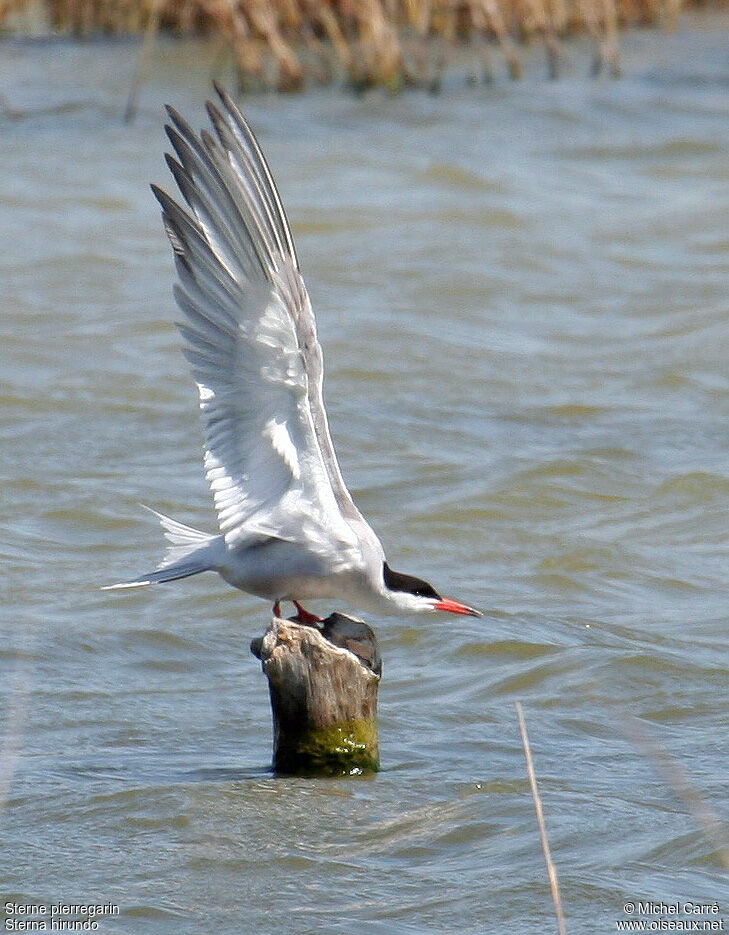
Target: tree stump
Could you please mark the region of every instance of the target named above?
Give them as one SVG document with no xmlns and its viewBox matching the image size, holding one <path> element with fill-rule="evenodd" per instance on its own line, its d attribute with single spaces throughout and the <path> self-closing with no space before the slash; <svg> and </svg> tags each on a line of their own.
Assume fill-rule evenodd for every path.
<svg viewBox="0 0 729 935">
<path fill-rule="evenodd" d="M 334 613 L 317 627 L 274 617 L 265 635 L 252 641 L 251 652 L 260 659 L 269 683 L 274 733 L 273 769 L 276 773 L 294 775 L 359 775 L 378 771 L 379 765 L 376 707 L 381 665 L 375 634 L 368 625 L 346 615 Z"/>
</svg>

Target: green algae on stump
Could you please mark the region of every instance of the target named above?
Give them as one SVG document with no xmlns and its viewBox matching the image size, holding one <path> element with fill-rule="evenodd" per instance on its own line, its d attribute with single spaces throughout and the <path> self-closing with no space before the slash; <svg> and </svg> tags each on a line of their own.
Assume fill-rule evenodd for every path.
<svg viewBox="0 0 729 935">
<path fill-rule="evenodd" d="M 381 666 L 375 633 L 365 623 L 336 612 L 325 620 L 321 629 L 274 617 L 264 637 L 252 641 L 251 650 L 260 659 L 269 683 L 274 729 L 274 770 L 281 774 L 316 775 L 359 775 L 376 772 L 379 766 L 376 708 Z"/>
</svg>

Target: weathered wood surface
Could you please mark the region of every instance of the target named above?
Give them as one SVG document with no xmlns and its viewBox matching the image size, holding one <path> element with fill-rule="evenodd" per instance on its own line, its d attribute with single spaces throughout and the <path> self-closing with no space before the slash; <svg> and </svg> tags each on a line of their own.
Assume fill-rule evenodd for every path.
<svg viewBox="0 0 729 935">
<path fill-rule="evenodd" d="M 274 730 L 274 771 L 283 774 L 320 775 L 357 775 L 378 771 L 379 761 L 376 709 L 381 666 L 375 633 L 365 623 L 336 612 L 317 627 L 278 618 L 273 619 L 265 635 L 251 642 L 251 651 L 260 659 L 269 684 Z"/>
</svg>

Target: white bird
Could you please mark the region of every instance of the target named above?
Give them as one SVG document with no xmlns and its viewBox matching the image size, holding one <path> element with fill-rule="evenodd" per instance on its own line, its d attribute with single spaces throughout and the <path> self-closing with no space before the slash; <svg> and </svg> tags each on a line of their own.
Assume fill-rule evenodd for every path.
<svg viewBox="0 0 729 935">
<path fill-rule="evenodd" d="M 300 605 L 306 599 L 336 598 L 373 612 L 446 612 L 479 616 L 481 612 L 442 596 L 426 581 L 390 570 L 378 537 L 358 510 L 342 478 L 330 435 L 322 396 L 323 364 L 312 308 L 300 271 L 292 236 L 273 178 L 253 133 L 229 96 L 216 85 L 222 109 L 208 102 L 207 109 L 216 136 L 204 130 L 197 136 L 172 107 L 166 131 L 177 156 L 166 159 L 187 204 L 187 211 L 156 186 L 151 186 L 161 205 L 164 225 L 173 249 L 178 276 L 173 292 L 185 319 L 178 326 L 198 389 L 204 430 L 206 478 L 212 490 L 220 532 L 212 536 L 155 512 L 170 544 L 156 571 L 132 581 L 108 587 L 121 588 L 170 581 L 214 569 L 232 586 L 274 602 L 274 613 L 280 617 L 280 601 L 293 601 L 303 623 L 321 620 Z"/>
</svg>

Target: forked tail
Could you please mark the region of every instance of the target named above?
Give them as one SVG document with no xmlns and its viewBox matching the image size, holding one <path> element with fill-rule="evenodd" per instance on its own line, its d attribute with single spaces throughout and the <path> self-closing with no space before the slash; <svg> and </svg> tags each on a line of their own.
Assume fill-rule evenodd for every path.
<svg viewBox="0 0 729 935">
<path fill-rule="evenodd" d="M 144 507 L 156 516 L 163 528 L 165 537 L 169 543 L 164 558 L 153 572 L 130 581 L 104 586 L 102 590 L 118 589 L 136 587 L 175 580 L 216 568 L 218 558 L 223 547 L 223 538 L 219 535 L 211 535 L 178 522 L 148 507 Z"/>
</svg>

